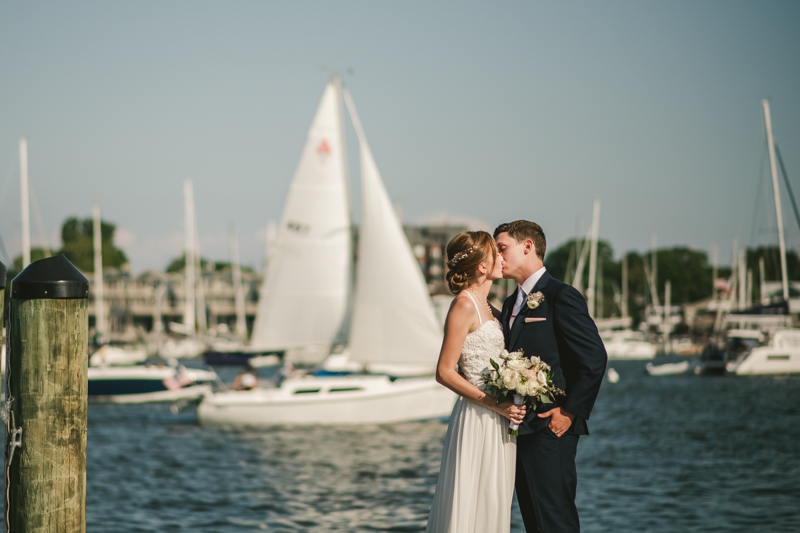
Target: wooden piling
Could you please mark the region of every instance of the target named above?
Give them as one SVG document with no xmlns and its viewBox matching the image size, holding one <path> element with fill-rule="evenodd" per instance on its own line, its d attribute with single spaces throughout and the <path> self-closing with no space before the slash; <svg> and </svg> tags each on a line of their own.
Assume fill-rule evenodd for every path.
<svg viewBox="0 0 800 533">
<path fill-rule="evenodd" d="M 6 529 L 15 533 L 42 532 L 85 533 L 86 468 L 88 315 L 87 311 L 88 281 L 62 254 L 32 263 L 12 281 L 8 336 L 10 351 L 8 355 L 6 401 L 10 405 L 6 425 L 5 463 L 8 494 L 5 503 Z"/>
</svg>

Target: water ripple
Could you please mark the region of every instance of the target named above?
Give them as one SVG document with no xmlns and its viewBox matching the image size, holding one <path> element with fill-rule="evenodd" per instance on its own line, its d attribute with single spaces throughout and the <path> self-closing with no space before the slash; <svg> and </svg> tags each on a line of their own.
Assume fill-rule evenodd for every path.
<svg viewBox="0 0 800 533">
<path fill-rule="evenodd" d="M 382 426 L 328 428 L 318 427 L 251 429 L 199 427 L 191 410 L 174 416 L 167 406 L 130 406 L 92 405 L 89 412 L 87 530 L 99 532 L 217 532 L 423 532 L 438 472 L 446 424 L 439 422 Z M 578 454 L 578 503 L 584 532 L 713 532 L 800 531 L 800 378 L 753 378 L 647 377 L 641 363 L 616 363 L 621 382 L 604 386 L 590 423 L 592 435 L 581 439 Z M 525 531 L 516 507 L 512 516 L 512 532 Z"/>
</svg>

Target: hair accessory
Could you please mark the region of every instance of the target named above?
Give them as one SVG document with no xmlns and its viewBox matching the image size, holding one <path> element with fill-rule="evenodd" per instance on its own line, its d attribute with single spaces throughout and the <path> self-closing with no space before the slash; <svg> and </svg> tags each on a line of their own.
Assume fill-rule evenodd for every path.
<svg viewBox="0 0 800 533">
<path fill-rule="evenodd" d="M 473 246 L 468 249 L 462 252 L 456 253 L 453 258 L 448 261 L 448 263 L 451 268 L 457 264 L 460 261 L 468 256 L 471 252 L 475 250 L 475 246 Z"/>
</svg>

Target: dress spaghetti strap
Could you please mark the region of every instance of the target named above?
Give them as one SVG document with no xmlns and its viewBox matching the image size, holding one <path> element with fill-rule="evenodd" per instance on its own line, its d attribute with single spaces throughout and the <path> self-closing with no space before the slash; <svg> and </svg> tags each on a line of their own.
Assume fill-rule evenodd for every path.
<svg viewBox="0 0 800 533">
<path fill-rule="evenodd" d="M 475 300 L 469 292 L 470 291 L 466 290 L 465 291 L 472 301 L 475 306 L 476 310 L 478 314 L 480 324 L 482 327 L 482 322 L 481 313 L 479 308 Z"/>
</svg>

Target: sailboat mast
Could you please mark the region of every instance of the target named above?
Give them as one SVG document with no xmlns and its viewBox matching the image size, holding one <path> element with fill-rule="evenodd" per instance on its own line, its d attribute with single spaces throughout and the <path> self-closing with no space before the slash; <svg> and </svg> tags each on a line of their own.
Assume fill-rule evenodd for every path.
<svg viewBox="0 0 800 533">
<path fill-rule="evenodd" d="M 671 330 L 671 283 L 668 279 L 665 284 L 665 301 L 663 317 L 664 317 L 664 329 L 663 333 L 664 349 L 664 353 L 669 353 L 669 338 Z"/>
<path fill-rule="evenodd" d="M 232 283 L 233 283 L 236 318 L 235 332 L 243 339 L 246 339 L 247 335 L 245 312 L 245 306 L 239 259 L 238 242 L 236 235 L 235 226 L 231 223 L 229 229 L 229 245 L 232 274 Z"/>
<path fill-rule="evenodd" d="M 622 293 L 621 310 L 621 314 L 623 318 L 628 318 L 628 285 L 629 281 L 628 270 L 628 255 L 624 254 L 622 260 Z"/>
<path fill-rule="evenodd" d="M 19 142 L 20 166 L 21 204 L 22 242 L 22 268 L 24 269 L 31 262 L 30 239 L 29 195 L 28 170 L 27 142 L 25 138 L 21 138 Z"/>
<path fill-rule="evenodd" d="M 185 180 L 184 184 L 185 238 L 185 264 L 184 268 L 185 274 L 185 297 L 184 324 L 190 333 L 194 335 L 195 327 L 195 280 L 194 223 L 193 189 L 191 180 Z"/>
<path fill-rule="evenodd" d="M 599 230 L 600 201 L 595 199 L 593 212 L 592 233 L 592 237 L 590 254 L 589 277 L 589 285 L 587 290 L 588 300 L 588 309 L 591 317 L 596 317 L 596 304 L 597 266 L 597 254 Z"/>
<path fill-rule="evenodd" d="M 763 98 L 762 103 L 766 127 L 770 166 L 774 197 L 779 238 L 783 297 L 786 302 L 789 298 L 789 292 L 785 240 L 779 189 L 778 184 L 774 141 L 773 137 L 769 104 L 767 100 Z"/>
<path fill-rule="evenodd" d="M 332 78 L 332 82 L 336 88 L 337 93 L 336 98 L 336 107 L 339 125 L 339 132 L 341 140 L 342 168 L 346 195 L 345 196 L 347 203 L 347 211 L 352 217 L 352 212 L 350 188 L 349 170 L 346 143 L 344 116 L 344 110 L 342 104 L 342 87 L 340 75 L 335 74 Z"/>
<path fill-rule="evenodd" d="M 199 239 L 196 221 L 193 199 L 192 197 L 193 229 L 194 240 L 195 276 L 196 279 L 195 288 L 196 293 L 195 298 L 195 306 L 197 314 L 196 322 L 197 324 L 197 331 L 203 335 L 206 335 L 208 329 L 207 326 L 204 279 L 201 261 L 201 253 L 199 243 Z"/>
<path fill-rule="evenodd" d="M 105 314 L 103 284 L 102 251 L 101 216 L 100 204 L 94 204 L 93 209 L 93 234 L 94 256 L 94 275 L 95 323 L 95 329 L 98 335 L 102 338 L 106 332 L 105 323 Z"/>
<path fill-rule="evenodd" d="M 653 233 L 651 240 L 651 250 L 650 273 L 650 289 L 653 308 L 653 312 L 655 312 L 655 307 L 659 306 L 659 301 L 657 287 L 657 236 Z"/>
<path fill-rule="evenodd" d="M 747 305 L 746 293 L 747 291 L 747 279 L 746 256 L 746 249 L 742 248 L 739 252 L 739 264 L 738 268 L 739 280 L 739 309 L 745 309 Z"/>
</svg>

